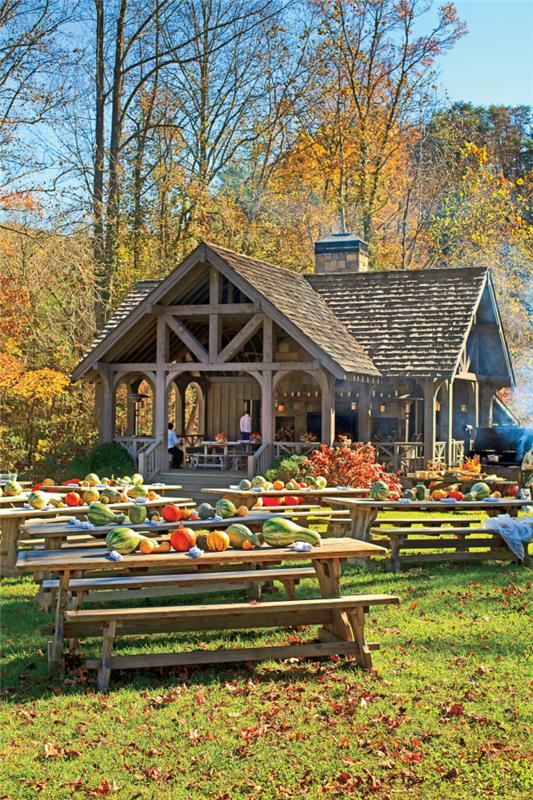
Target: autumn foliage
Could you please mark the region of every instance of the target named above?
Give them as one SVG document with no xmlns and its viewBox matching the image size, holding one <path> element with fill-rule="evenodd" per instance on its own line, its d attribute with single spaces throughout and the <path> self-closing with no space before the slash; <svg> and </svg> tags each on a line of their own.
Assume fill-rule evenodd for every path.
<svg viewBox="0 0 533 800">
<path fill-rule="evenodd" d="M 379 480 L 384 481 L 392 491 L 400 491 L 400 483 L 396 475 L 386 472 L 382 464 L 376 463 L 376 455 L 374 447 L 368 443 L 358 442 L 352 445 L 346 444 L 333 448 L 323 444 L 311 453 L 308 459 L 313 475 L 326 477 L 329 486 L 349 486 L 367 488 L 375 481 Z"/>
</svg>

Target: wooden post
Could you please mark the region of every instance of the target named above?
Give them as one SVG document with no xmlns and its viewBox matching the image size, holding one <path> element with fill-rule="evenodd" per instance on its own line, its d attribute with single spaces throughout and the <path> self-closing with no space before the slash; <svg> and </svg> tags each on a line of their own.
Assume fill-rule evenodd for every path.
<svg viewBox="0 0 533 800">
<path fill-rule="evenodd" d="M 323 382 L 321 402 L 321 412 L 322 442 L 329 446 L 333 444 L 335 433 L 335 398 L 334 377 L 327 373 Z"/>
<path fill-rule="evenodd" d="M 441 401 L 440 434 L 440 438 L 446 442 L 445 458 L 448 466 L 452 465 L 453 449 L 453 379 L 443 383 L 440 391 Z"/>
<path fill-rule="evenodd" d="M 479 385 L 479 425 L 482 427 L 490 427 L 493 422 L 493 400 L 495 392 L 494 386 L 490 383 L 483 383 Z"/>
<path fill-rule="evenodd" d="M 371 410 L 371 388 L 370 384 L 363 384 L 360 389 L 358 405 L 358 440 L 361 442 L 369 442 L 371 439 L 371 425 L 372 421 Z"/>
<path fill-rule="evenodd" d="M 168 360 L 168 330 L 164 317 L 157 317 L 157 354 L 156 363 L 154 427 L 153 434 L 155 439 L 160 441 L 158 456 L 159 471 L 168 471 L 169 465 L 167 442 L 168 418 L 168 395 L 166 383 L 166 371 L 165 366 Z"/>
<path fill-rule="evenodd" d="M 111 373 L 108 373 L 100 382 L 96 384 L 97 394 L 97 406 L 99 433 L 99 442 L 112 442 L 115 434 L 115 390 Z"/>
<path fill-rule="evenodd" d="M 436 388 L 434 379 L 429 379 L 424 382 L 423 388 L 424 392 L 424 462 L 433 461 L 435 444 L 435 398 Z"/>
<path fill-rule="evenodd" d="M 273 358 L 273 323 L 272 318 L 266 317 L 263 324 L 263 361 L 266 363 L 272 363 L 274 359 Z"/>
<path fill-rule="evenodd" d="M 262 443 L 272 443 L 274 439 L 273 420 L 274 415 L 273 402 L 273 377 L 272 370 L 262 370 L 261 401 L 261 429 Z"/>
</svg>

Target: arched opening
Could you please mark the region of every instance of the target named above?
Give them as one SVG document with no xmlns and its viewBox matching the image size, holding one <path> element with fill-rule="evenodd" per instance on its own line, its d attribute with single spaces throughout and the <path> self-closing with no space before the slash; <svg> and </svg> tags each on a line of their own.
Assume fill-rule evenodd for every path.
<svg viewBox="0 0 533 800">
<path fill-rule="evenodd" d="M 151 382 L 146 376 L 129 374 L 122 377 L 115 387 L 114 405 L 115 409 L 115 436 L 119 438 L 130 437 L 152 438 L 154 434 L 154 388 Z"/>
<path fill-rule="evenodd" d="M 308 372 L 300 371 L 291 371 L 277 374 L 274 379 L 274 434 L 276 441 L 321 441 L 323 428 L 322 419 L 322 392 L 317 379 Z"/>
</svg>

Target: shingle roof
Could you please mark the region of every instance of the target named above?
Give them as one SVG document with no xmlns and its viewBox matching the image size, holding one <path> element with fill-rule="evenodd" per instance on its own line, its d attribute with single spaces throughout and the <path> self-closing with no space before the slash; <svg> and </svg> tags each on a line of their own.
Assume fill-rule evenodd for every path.
<svg viewBox="0 0 533 800">
<path fill-rule="evenodd" d="M 365 350 L 346 328 L 328 305 L 312 287 L 303 275 L 293 272 L 207 242 L 207 246 L 216 253 L 239 275 L 268 300 L 305 335 L 314 342 L 346 372 L 379 376 L 379 371 Z"/>
<path fill-rule="evenodd" d="M 410 271 L 395 271 L 343 274 L 315 274 L 305 276 L 309 285 L 318 292 L 350 332 L 362 345 L 383 374 L 393 376 L 447 376 L 453 371 L 460 352 L 487 274 L 486 268 L 451 268 Z"/>
<path fill-rule="evenodd" d="M 160 281 L 156 280 L 145 280 L 136 283 L 130 291 L 124 298 L 122 302 L 116 309 L 104 327 L 98 333 L 85 353 L 83 359 L 98 345 L 105 339 L 107 335 L 119 325 L 150 293 L 155 288 L 159 285 Z"/>
</svg>

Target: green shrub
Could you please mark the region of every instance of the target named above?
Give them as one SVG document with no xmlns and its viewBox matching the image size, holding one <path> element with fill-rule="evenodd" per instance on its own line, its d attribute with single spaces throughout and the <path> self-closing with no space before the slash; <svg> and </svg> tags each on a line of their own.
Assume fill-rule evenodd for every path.
<svg viewBox="0 0 533 800">
<path fill-rule="evenodd" d="M 73 477 L 83 478 L 88 472 L 93 472 L 102 477 L 130 475 L 135 469 L 134 461 L 122 445 L 110 442 L 95 445 L 89 452 L 86 457 L 81 456 L 75 457 L 63 475 L 63 480 Z"/>
<path fill-rule="evenodd" d="M 309 463 L 307 456 L 301 455 L 293 455 L 288 457 L 286 456 L 276 459 L 265 473 L 266 479 L 270 482 L 276 480 L 280 480 L 286 482 L 292 479 L 303 479 L 308 473 L 311 474 L 307 467 Z"/>
</svg>

